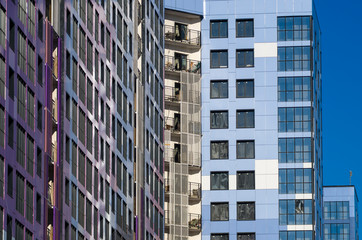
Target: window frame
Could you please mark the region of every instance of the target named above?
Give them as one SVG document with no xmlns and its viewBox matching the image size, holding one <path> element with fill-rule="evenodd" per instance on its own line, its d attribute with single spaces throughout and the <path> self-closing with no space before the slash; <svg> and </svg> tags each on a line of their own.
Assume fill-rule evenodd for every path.
<svg viewBox="0 0 362 240">
<path fill-rule="evenodd" d="M 229 96 L 229 91 L 228 86 L 229 88 L 228 80 L 210 80 L 210 99 L 227 99 Z M 212 94 L 213 91 L 212 90 L 213 87 L 212 86 L 213 83 L 223 83 L 226 82 L 226 88 L 227 92 L 226 90 L 227 96 L 225 97 L 214 97 Z M 219 91 L 219 96 L 221 95 Z"/>
<path fill-rule="evenodd" d="M 218 221 L 229 221 L 230 217 L 230 215 L 229 210 L 230 212 L 229 202 L 211 202 L 210 205 L 210 220 L 211 222 Z M 214 214 L 213 213 L 214 209 L 213 211 L 213 206 L 223 206 L 223 207 L 227 206 L 227 213 L 226 211 L 227 216 L 224 217 L 228 219 L 225 219 L 221 220 L 222 218 L 219 213 L 217 216 L 217 219 L 214 219 L 213 216 Z"/>
<path fill-rule="evenodd" d="M 217 38 L 215 39 L 222 38 L 228 38 L 228 19 L 211 19 L 209 23 L 210 29 L 210 39 L 212 39 Z M 217 36 L 213 36 L 212 25 L 212 23 L 218 23 L 218 34 Z M 226 23 L 226 36 L 220 36 L 221 34 L 221 30 L 220 32 L 221 28 L 220 29 L 221 25 L 220 25 L 221 23 Z"/>
<path fill-rule="evenodd" d="M 235 26 L 235 34 L 236 38 L 253 38 L 255 35 L 254 23 L 254 19 L 252 18 L 242 18 L 240 19 L 236 19 Z M 245 29 L 246 23 L 249 21 L 253 22 L 252 23 L 252 31 L 251 35 L 246 35 L 245 32 L 246 32 Z M 239 36 L 238 25 L 239 23 L 243 23 L 244 27 L 243 32 L 245 34 L 240 34 Z"/>
<path fill-rule="evenodd" d="M 254 49 L 236 49 L 236 57 L 235 55 L 236 62 L 235 64 L 236 68 L 254 68 L 255 66 L 255 58 Z M 247 57 L 246 57 L 249 52 L 253 53 L 252 54 L 252 64 L 250 65 L 248 65 L 247 61 Z M 244 65 L 240 65 L 238 64 L 239 60 L 239 56 L 242 56 L 244 61 Z M 241 55 L 242 54 L 244 55 Z"/>
<path fill-rule="evenodd" d="M 236 159 L 255 159 L 255 140 L 237 140 L 236 143 Z M 246 147 L 245 149 L 245 157 L 241 157 L 238 154 L 238 147 L 239 143 L 245 143 L 250 144 L 248 143 L 253 143 L 253 156 L 252 158 L 248 158 L 246 157 L 248 154 L 246 152 Z"/>
<path fill-rule="evenodd" d="M 210 190 L 229 190 L 229 172 L 227 171 L 212 171 L 214 172 L 210 172 Z M 213 174 L 217 175 L 218 174 L 226 174 L 227 176 L 227 185 L 225 189 L 220 188 L 220 186 L 217 188 L 213 188 L 213 182 L 212 178 L 213 180 L 212 176 Z M 222 185 L 221 183 L 220 185 Z"/>
<path fill-rule="evenodd" d="M 236 82 L 236 98 L 254 98 L 255 96 L 255 83 L 254 79 L 237 79 Z M 245 87 L 244 91 L 243 91 L 245 96 L 242 96 L 238 95 L 239 82 L 252 82 L 253 86 L 252 96 L 246 96 L 246 92 L 247 88 Z"/>
<path fill-rule="evenodd" d="M 210 129 L 228 129 L 229 127 L 229 113 L 228 115 L 229 111 L 227 110 L 211 110 L 210 113 Z M 213 114 L 220 114 L 222 115 L 219 115 L 223 117 L 223 113 L 224 115 L 226 112 L 226 127 L 213 127 Z"/>
<path fill-rule="evenodd" d="M 236 112 L 236 128 L 239 129 L 255 128 L 255 110 L 253 109 L 237 109 Z M 239 115 L 243 115 L 240 113 L 244 113 L 242 118 L 244 118 L 244 125 L 242 126 L 238 124 Z M 251 126 L 248 125 L 248 121 L 247 114 L 252 114 L 252 122 Z"/>
<path fill-rule="evenodd" d="M 255 188 L 255 171 L 237 171 L 236 174 L 236 189 L 239 190 L 254 190 Z M 239 187 L 241 179 L 239 179 L 239 176 L 241 176 L 241 174 L 252 174 L 250 173 L 254 174 L 252 176 L 253 183 L 252 181 L 252 186 L 249 188 L 246 187 L 242 188 L 244 187 Z"/>
<path fill-rule="evenodd" d="M 237 221 L 255 221 L 256 219 L 256 206 L 255 202 L 251 202 L 245 201 L 247 202 L 237 202 L 236 209 L 236 215 Z M 252 204 L 250 205 L 254 207 L 254 210 L 253 215 L 251 219 L 245 217 L 243 218 L 239 218 L 240 214 L 239 216 L 239 206 L 243 205 L 247 205 L 245 204 Z"/>
<path fill-rule="evenodd" d="M 229 159 L 229 141 L 227 140 L 214 140 L 210 141 L 210 159 L 213 160 L 225 160 Z M 212 144 L 216 144 L 219 143 L 219 144 L 221 143 L 225 144 L 226 142 L 227 152 L 227 156 L 224 158 L 212 158 Z M 220 154 L 219 155 L 220 157 Z"/>
<path fill-rule="evenodd" d="M 210 50 L 210 69 L 227 68 L 228 68 L 228 62 L 229 64 L 228 57 L 228 49 L 213 49 L 215 50 Z M 214 66 L 212 64 L 212 53 L 218 53 L 218 57 L 219 66 Z M 226 57 L 227 63 L 226 61 L 226 66 L 220 66 L 221 65 L 220 62 L 220 57 L 219 55 L 222 53 L 226 53 Z"/>
</svg>

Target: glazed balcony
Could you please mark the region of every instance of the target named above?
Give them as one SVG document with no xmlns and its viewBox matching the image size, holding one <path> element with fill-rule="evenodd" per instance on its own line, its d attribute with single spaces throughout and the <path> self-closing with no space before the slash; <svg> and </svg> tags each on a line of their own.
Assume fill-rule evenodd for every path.
<svg viewBox="0 0 362 240">
<path fill-rule="evenodd" d="M 170 229 L 170 214 L 169 210 L 165 210 L 164 212 L 165 226 L 164 224 L 165 232 L 168 233 L 169 233 Z"/>
<path fill-rule="evenodd" d="M 170 184 L 170 180 L 166 178 L 165 177 L 164 182 L 165 196 L 165 200 L 169 199 L 171 185 Z"/>
<path fill-rule="evenodd" d="M 188 219 L 189 231 L 189 235 L 193 235 L 198 234 L 201 230 L 201 215 L 199 214 L 192 213 L 188 213 Z"/>
<path fill-rule="evenodd" d="M 187 59 L 183 56 L 179 57 L 170 56 L 166 55 L 165 58 L 165 72 L 167 73 L 180 72 L 188 72 L 198 74 L 202 73 L 201 72 L 201 63 L 200 61 Z"/>
<path fill-rule="evenodd" d="M 197 30 L 189 29 L 185 25 L 181 26 L 177 26 L 165 25 L 165 39 L 166 43 L 171 44 L 180 45 L 180 46 L 192 49 L 199 49 L 201 46 L 201 32 Z"/>
<path fill-rule="evenodd" d="M 189 202 L 192 203 L 196 203 L 201 201 L 201 184 L 199 183 L 189 182 L 188 190 Z"/>
</svg>

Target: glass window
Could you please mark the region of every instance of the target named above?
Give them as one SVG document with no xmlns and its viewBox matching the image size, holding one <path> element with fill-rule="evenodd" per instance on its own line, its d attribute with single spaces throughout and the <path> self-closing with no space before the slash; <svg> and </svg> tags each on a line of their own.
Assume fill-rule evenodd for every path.
<svg viewBox="0 0 362 240">
<path fill-rule="evenodd" d="M 324 239 L 330 240 L 329 239 L 337 240 L 350 239 L 350 228 L 349 224 L 324 224 Z"/>
<path fill-rule="evenodd" d="M 324 219 L 329 220 L 342 220 L 349 219 L 349 202 L 347 201 L 328 201 L 324 202 Z"/>
<path fill-rule="evenodd" d="M 278 101 L 281 102 L 305 101 L 311 101 L 311 78 L 309 77 L 282 77 L 278 78 Z"/>
<path fill-rule="evenodd" d="M 18 29 L 18 65 L 23 73 L 26 73 L 26 49 L 27 45 L 25 36 L 24 35 L 21 31 L 22 30 Z M 19 8 L 20 10 L 20 7 Z"/>
<path fill-rule="evenodd" d="M 237 159 L 254 159 L 255 157 L 255 142 L 250 140 L 246 141 L 242 140 L 244 141 L 237 141 Z"/>
<path fill-rule="evenodd" d="M 6 89 L 5 85 L 6 81 L 5 74 L 1 74 L 0 77 L 0 96 L 5 99 L 5 95 Z M 4 60 L 1 56 L 0 59 L 0 72 L 5 73 L 6 69 L 5 58 Z M 14 77 L 11 77 L 13 73 L 9 73 L 9 82 L 11 81 L 13 85 Z M 10 93 L 12 92 L 10 89 L 14 89 L 12 88 L 14 87 L 10 88 L 10 85 L 9 87 L 9 94 L 13 100 L 13 94 Z M 0 32 L 0 45 L 1 43 L 1 30 Z M 0 19 L 1 21 L 1 16 L 0 15 Z M 0 11 L 1 13 L 1 9 L 0 7 Z M 9 69 L 12 71 L 10 68 Z M 0 23 L 1 25 L 1 22 Z"/>
<path fill-rule="evenodd" d="M 255 126 L 255 122 L 254 118 L 255 118 L 254 114 L 254 110 L 237 110 L 236 113 L 236 127 L 239 128 L 254 128 Z"/>
<path fill-rule="evenodd" d="M 243 68 L 254 67 L 254 50 L 252 49 L 243 49 L 241 50 L 237 50 L 236 53 L 236 67 L 239 68 Z"/>
<path fill-rule="evenodd" d="M 311 138 L 280 138 L 278 141 L 278 148 L 279 162 L 282 163 L 294 163 L 311 162 L 311 146 L 312 148 Z"/>
<path fill-rule="evenodd" d="M 228 127 L 228 111 L 211 111 L 210 114 L 210 128 L 213 129 L 227 129 Z"/>
<path fill-rule="evenodd" d="M 255 202 L 238 202 L 237 205 L 237 220 L 240 221 L 244 221 L 255 220 Z"/>
<path fill-rule="evenodd" d="M 211 190 L 225 190 L 229 189 L 228 184 L 228 172 L 211 172 L 210 175 L 211 180 L 210 181 L 211 186 L 210 187 Z"/>
<path fill-rule="evenodd" d="M 255 189 L 255 173 L 250 171 L 246 171 L 244 172 L 237 172 L 237 188 L 238 190 Z"/>
<path fill-rule="evenodd" d="M 292 41 L 311 40 L 311 17 L 309 16 L 305 16 L 303 17 L 278 17 L 278 41 Z"/>
<path fill-rule="evenodd" d="M 236 37 L 254 37 L 254 20 L 252 19 L 237 19 L 236 22 Z"/>
<path fill-rule="evenodd" d="M 228 141 L 211 141 L 210 145 L 211 145 L 210 151 L 211 159 L 227 159 L 228 157 Z"/>
<path fill-rule="evenodd" d="M 278 71 L 310 71 L 311 69 L 311 47 L 304 46 L 306 47 L 278 47 Z"/>
<path fill-rule="evenodd" d="M 5 50 L 6 36 L 6 28 L 7 24 L 6 17 L 6 11 L 2 8 L 0 8 L 0 44 Z"/>
<path fill-rule="evenodd" d="M 228 81 L 226 80 L 211 80 L 210 83 L 210 98 L 228 98 Z"/>
<path fill-rule="evenodd" d="M 211 221 L 228 221 L 229 219 L 229 203 L 212 203 L 210 204 L 211 210 Z"/>
<path fill-rule="evenodd" d="M 255 240 L 255 233 L 238 233 L 237 236 L 237 240 Z"/>
<path fill-rule="evenodd" d="M 236 97 L 239 98 L 253 98 L 254 96 L 254 80 L 237 80 L 236 85 Z"/>
<path fill-rule="evenodd" d="M 227 68 L 228 66 L 228 51 L 226 50 L 211 50 L 210 55 L 210 67 L 213 68 Z"/>
<path fill-rule="evenodd" d="M 312 193 L 312 170 L 310 169 L 279 169 L 279 193 L 282 194 L 291 194 L 308 193 Z"/>
<path fill-rule="evenodd" d="M 28 76 L 32 83 L 34 84 L 35 82 L 35 60 L 36 62 L 35 55 L 35 49 L 29 42 L 28 49 Z"/>
<path fill-rule="evenodd" d="M 21 176 L 17 171 L 16 176 L 16 210 L 22 215 L 20 216 L 24 216 L 24 203 L 25 199 L 24 194 L 24 186 L 25 180 L 23 176 Z"/>
<path fill-rule="evenodd" d="M 278 111 L 278 118 L 279 132 L 310 132 L 311 130 L 311 108 L 309 107 L 290 107 L 288 108 L 279 108 Z"/>
<path fill-rule="evenodd" d="M 312 224 L 313 220 L 313 216 L 312 212 L 313 208 L 313 204 L 312 200 L 279 200 L 279 225 L 305 225 Z"/>
<path fill-rule="evenodd" d="M 212 233 L 210 237 L 210 240 L 229 240 L 229 235 L 228 233 L 224 233 L 220 234 L 221 233 L 215 234 Z"/>
<path fill-rule="evenodd" d="M 210 38 L 227 38 L 228 36 L 228 24 L 227 20 L 210 20 Z"/>
<path fill-rule="evenodd" d="M 313 240 L 313 231 L 280 231 L 279 236 L 279 240 L 302 240 L 300 239 L 307 240 Z"/>
</svg>

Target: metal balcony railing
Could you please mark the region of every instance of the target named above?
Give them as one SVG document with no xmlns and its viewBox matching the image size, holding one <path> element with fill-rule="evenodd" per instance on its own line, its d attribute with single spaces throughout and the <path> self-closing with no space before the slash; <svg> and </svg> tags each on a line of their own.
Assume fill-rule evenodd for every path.
<svg viewBox="0 0 362 240">
<path fill-rule="evenodd" d="M 56 145 L 52 143 L 51 155 L 51 159 L 52 163 L 54 163 L 56 159 L 57 155 L 57 146 Z"/>
<path fill-rule="evenodd" d="M 53 186 L 54 184 L 52 180 L 51 179 L 48 183 L 48 203 L 52 206 L 54 206 L 54 186 Z"/>
<path fill-rule="evenodd" d="M 179 58 L 176 58 L 172 56 L 167 56 L 166 54 L 165 59 L 165 71 L 177 71 L 179 72 L 184 71 L 194 73 L 198 73 L 199 75 L 201 68 L 201 62 L 196 60 L 192 60 Z"/>
<path fill-rule="evenodd" d="M 201 185 L 202 184 L 198 183 L 189 182 L 189 188 L 188 186 L 189 192 L 189 199 L 192 200 L 200 200 L 201 198 Z"/>
<path fill-rule="evenodd" d="M 52 116 L 55 123 L 57 123 L 58 118 L 57 113 L 57 104 L 55 100 L 53 98 L 52 101 Z"/>
<path fill-rule="evenodd" d="M 188 216 L 188 221 L 189 229 L 192 230 L 199 230 L 197 231 L 201 230 L 201 215 L 199 214 L 189 213 Z"/>
<path fill-rule="evenodd" d="M 170 223 L 170 217 L 169 214 L 170 216 L 169 212 L 170 214 L 169 210 L 165 210 L 164 213 L 165 223 L 165 227 L 169 227 Z"/>
<path fill-rule="evenodd" d="M 184 102 L 192 103 L 196 104 L 200 104 L 201 96 L 200 91 L 188 90 L 185 95 L 185 92 L 182 93 L 181 89 L 169 86 L 165 86 L 165 101 L 178 102 L 182 100 Z"/>
<path fill-rule="evenodd" d="M 180 30 L 176 30 L 175 26 L 167 25 L 165 25 L 165 40 L 179 42 L 179 43 L 183 43 L 195 46 L 200 46 L 201 40 L 201 35 L 200 31 L 197 30 L 187 29 L 184 31 Z"/>
<path fill-rule="evenodd" d="M 168 130 L 169 130 L 173 132 L 180 132 L 180 117 L 176 117 L 172 118 L 173 117 L 168 117 L 166 118 L 165 129 Z"/>
<path fill-rule="evenodd" d="M 170 186 L 171 188 L 170 184 L 170 180 L 166 178 L 164 179 L 165 193 L 165 194 L 169 194 L 170 192 Z"/>
<path fill-rule="evenodd" d="M 181 100 L 180 88 L 171 87 L 169 86 L 165 86 L 165 100 L 168 101 L 177 102 Z"/>
</svg>

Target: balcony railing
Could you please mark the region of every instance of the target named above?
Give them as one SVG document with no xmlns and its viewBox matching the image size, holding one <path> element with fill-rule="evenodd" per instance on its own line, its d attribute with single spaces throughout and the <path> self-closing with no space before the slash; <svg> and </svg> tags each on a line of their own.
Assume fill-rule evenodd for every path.
<svg viewBox="0 0 362 240">
<path fill-rule="evenodd" d="M 165 99 L 166 101 L 179 102 L 181 100 L 180 89 L 180 88 L 171 87 L 169 86 L 165 86 Z"/>
<path fill-rule="evenodd" d="M 164 213 L 165 223 L 165 227 L 169 227 L 170 223 L 170 217 L 169 214 L 170 216 L 169 212 L 170 214 L 169 210 L 165 210 Z"/>
<path fill-rule="evenodd" d="M 170 148 L 166 150 L 166 159 L 171 162 L 182 163 L 186 163 L 190 166 L 188 167 L 200 168 L 201 166 L 201 154 L 199 153 L 193 152 L 191 151 L 187 153 L 187 152 L 180 153 L 182 152 L 178 149 L 172 149 Z"/>
<path fill-rule="evenodd" d="M 196 60 L 192 60 L 179 58 L 176 58 L 172 56 L 167 56 L 166 54 L 165 59 L 165 71 L 173 71 L 171 72 L 177 71 L 179 72 L 184 71 L 194 73 L 200 73 L 201 67 L 201 62 Z"/>
<path fill-rule="evenodd" d="M 48 183 L 48 203 L 52 206 L 54 206 L 54 184 L 52 180 L 51 179 Z"/>
<path fill-rule="evenodd" d="M 165 193 L 166 195 L 170 193 L 170 186 L 171 188 L 170 184 L 170 180 L 166 178 L 164 179 Z"/>
<path fill-rule="evenodd" d="M 187 91 L 186 94 L 183 92 L 181 97 L 181 90 L 182 89 L 169 86 L 165 86 L 165 101 L 174 102 L 178 102 L 182 100 L 184 102 L 192 103 L 196 104 L 200 104 L 201 96 L 200 91 L 196 91 L 192 90 Z"/>
<path fill-rule="evenodd" d="M 200 46 L 201 40 L 201 36 L 200 31 L 189 29 L 188 29 L 184 31 L 180 30 L 176 30 L 175 26 L 167 25 L 165 25 L 165 40 L 179 42 L 179 43 L 183 43 L 195 46 Z"/>
<path fill-rule="evenodd" d="M 200 231 L 201 229 L 201 215 L 199 214 L 189 213 L 188 216 L 188 220 L 189 230 Z"/>
<path fill-rule="evenodd" d="M 170 130 L 170 131 L 178 133 L 179 131 L 180 133 L 180 117 L 176 117 L 172 118 L 171 117 L 167 117 L 166 119 L 166 123 L 165 126 L 166 130 Z"/>
<path fill-rule="evenodd" d="M 53 98 L 52 101 L 52 116 L 55 123 L 57 123 L 58 118 L 57 113 L 57 104 L 55 100 Z"/>
<path fill-rule="evenodd" d="M 201 185 L 202 184 L 198 183 L 189 182 L 189 195 L 188 193 L 189 197 L 189 200 L 200 200 L 201 198 Z"/>
<path fill-rule="evenodd" d="M 56 145 L 52 143 L 51 156 L 51 162 L 54 163 L 56 159 L 57 155 L 57 146 Z"/>
</svg>

